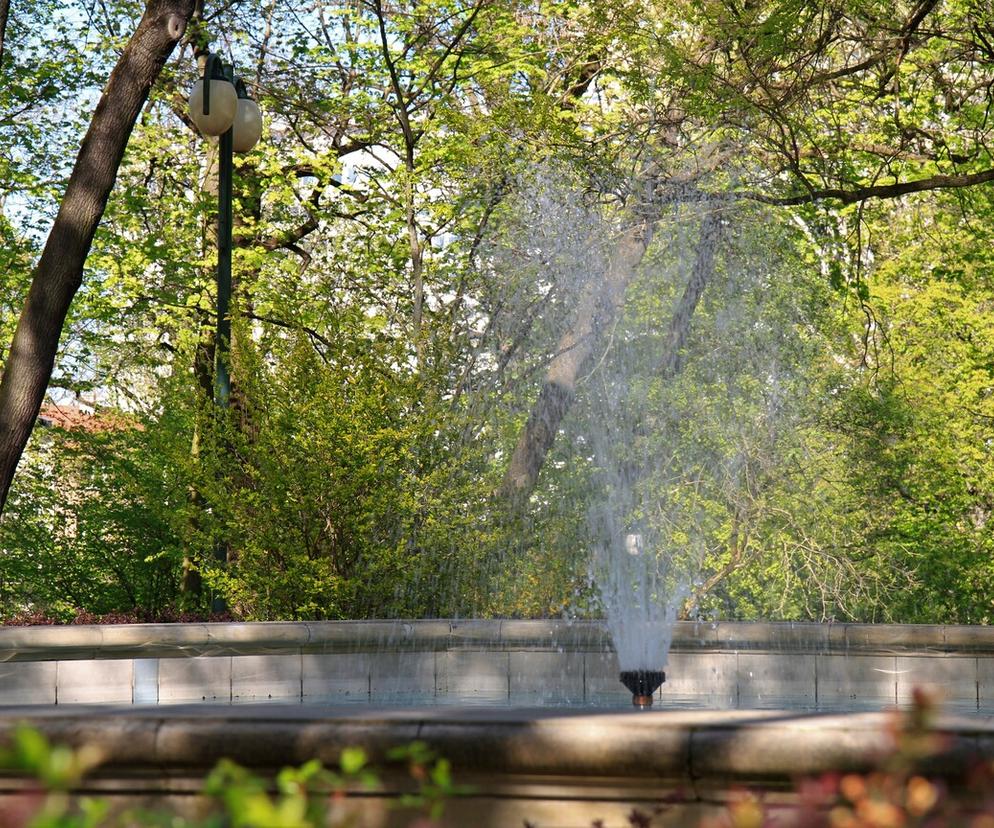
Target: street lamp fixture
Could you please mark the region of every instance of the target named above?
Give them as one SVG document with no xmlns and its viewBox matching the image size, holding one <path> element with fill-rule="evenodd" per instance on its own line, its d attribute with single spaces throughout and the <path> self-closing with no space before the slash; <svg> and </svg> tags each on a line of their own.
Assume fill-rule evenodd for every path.
<svg viewBox="0 0 994 828">
<path fill-rule="evenodd" d="M 231 128 L 235 118 L 238 98 L 235 86 L 230 77 L 230 67 L 228 72 L 219 56 L 211 54 L 207 56 L 203 77 L 195 83 L 189 98 L 189 109 L 191 118 L 201 134 L 209 136 L 220 136 Z"/>
<path fill-rule="evenodd" d="M 243 80 L 233 76 L 233 67 L 225 65 L 219 56 L 211 54 L 207 57 L 203 77 L 196 81 L 189 97 L 190 116 L 199 132 L 206 136 L 223 136 L 230 128 L 233 133 L 233 152 L 244 153 L 250 151 L 262 136 L 262 118 L 259 106 L 250 96 Z"/>
<path fill-rule="evenodd" d="M 244 83 L 241 79 L 236 79 L 235 86 L 237 97 L 237 104 L 232 126 L 232 141 L 233 151 L 240 154 L 248 152 L 254 147 L 261 137 L 263 123 L 260 109 L 257 102 L 250 97 Z"/>
<path fill-rule="evenodd" d="M 219 56 L 210 53 L 206 59 L 203 76 L 195 83 L 189 98 L 190 117 L 201 133 L 208 136 L 219 136 L 218 206 L 217 321 L 215 351 L 215 402 L 222 410 L 228 407 L 230 395 L 229 357 L 231 334 L 230 301 L 231 297 L 233 152 L 245 153 L 253 148 L 261 136 L 262 118 L 258 104 L 249 97 L 244 81 L 234 76 L 233 66 L 224 64 Z M 227 563 L 227 543 L 220 543 L 215 554 L 222 566 Z M 215 597 L 212 607 L 215 612 L 223 612 L 225 607 L 223 599 Z"/>
</svg>

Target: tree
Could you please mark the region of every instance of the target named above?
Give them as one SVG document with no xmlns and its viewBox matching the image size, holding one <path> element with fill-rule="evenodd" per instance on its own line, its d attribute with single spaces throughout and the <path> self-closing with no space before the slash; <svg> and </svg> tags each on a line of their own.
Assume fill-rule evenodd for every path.
<svg viewBox="0 0 994 828">
<path fill-rule="evenodd" d="M 994 24 L 976 4 L 941 7 L 931 0 L 909 5 L 895 16 L 891 4 L 813 5 L 784 0 L 742 8 L 725 2 L 653 8 L 644 25 L 615 30 L 625 46 L 598 63 L 598 79 L 616 77 L 616 108 L 633 110 L 620 136 L 655 129 L 672 136 L 662 146 L 703 147 L 709 142 L 736 148 L 736 154 L 751 159 L 737 168 L 733 195 L 787 208 L 817 202 L 852 204 L 928 191 L 979 186 L 994 179 L 987 112 L 992 84 L 985 73 Z M 519 496 L 530 492 L 572 397 L 571 383 L 556 379 L 572 362 L 582 362 L 597 327 L 579 325 L 580 336 L 564 339 L 520 435 L 506 471 L 502 492 Z M 624 301 L 616 280 L 604 279 L 605 292 L 614 284 L 613 307 Z M 640 139 L 640 154 L 667 151 Z M 645 178 L 637 173 L 630 181 L 633 192 L 645 188 Z M 632 73 L 634 58 L 644 56 L 648 62 Z M 592 318 L 581 306 L 577 319 Z M 681 319 L 686 330 L 694 312 Z"/>
<path fill-rule="evenodd" d="M 87 525 L 114 524 L 113 538 L 87 532 L 61 547 L 76 561 L 125 561 L 128 583 L 177 576 L 181 554 L 247 618 L 458 612 L 554 613 L 589 594 L 583 553 L 592 545 L 585 507 L 605 481 L 594 472 L 590 436 L 620 356 L 639 359 L 641 407 L 613 414 L 639 451 L 673 463 L 645 470 L 648 490 L 686 536 L 692 529 L 706 550 L 701 599 L 731 615 L 880 617 L 905 588 L 938 613 L 941 576 L 928 537 L 940 537 L 981 581 L 966 513 L 984 509 L 984 467 L 971 465 L 970 490 L 956 486 L 955 446 L 985 439 L 977 422 L 956 419 L 956 439 L 928 440 L 943 395 L 910 395 L 900 381 L 884 383 L 885 322 L 910 315 L 893 262 L 925 272 L 940 246 L 903 234 L 920 261 L 879 240 L 888 229 L 929 208 L 986 220 L 990 210 L 973 185 L 987 179 L 987 18 L 974 4 L 797 3 L 522 3 L 518 1 L 315 4 L 305 13 L 287 0 L 225 5 L 226 35 L 215 47 L 235 62 L 267 114 L 267 138 L 237 166 L 233 363 L 236 407 L 230 420 L 210 406 L 213 312 L 213 153 L 183 119 L 189 67 L 167 63 L 132 135 L 64 326 L 53 382 L 66 392 L 130 410 L 147 430 L 116 437 L 119 458 L 93 451 L 92 490 L 74 512 Z M 44 74 L 19 66 L 15 36 L 0 69 L 10 81 L 0 88 L 0 131 L 19 140 L 13 159 L 47 172 L 58 155 L 14 117 L 28 79 L 45 89 Z M 0 329 L 25 297 L 36 241 L 10 206 L 0 256 Z M 13 491 L 4 543 L 29 562 L 27 537 L 59 536 L 29 514 L 31 502 L 58 503 L 52 480 L 31 471 Z M 18 204 L 49 175 L 29 179 L 0 163 L 0 189 Z M 795 361 L 790 372 L 748 359 L 764 337 Z M 154 561 L 134 526 L 146 508 L 165 554 Z M 233 543 L 228 572 L 212 571 L 209 552 L 220 537 Z M 790 415 L 778 422 L 770 412 L 778 381 Z M 887 427 L 902 435 L 900 453 L 874 438 Z M 922 292 L 920 308 L 944 307 L 950 296 Z M 920 377 L 911 358 L 895 360 L 904 377 Z M 974 281 L 957 301 L 986 301 Z M 943 250 L 941 258 L 965 267 L 966 252 Z M 914 503 L 887 482 L 904 476 Z M 927 475 L 911 460 L 917 451 L 931 458 Z M 932 486 L 953 494 L 942 502 L 927 495 Z M 904 554 L 910 536 L 927 554 Z M 987 413 L 979 389 L 969 405 Z M 141 508 L 121 508 L 120 491 Z M 70 460 L 67 442 L 50 450 Z"/>
<path fill-rule="evenodd" d="M 170 53 L 183 35 L 194 8 L 193 0 L 150 0 L 134 34 L 126 45 L 95 110 L 47 242 L 36 267 L 0 381 L 0 514 L 6 501 L 13 476 L 41 406 L 54 363 L 63 324 L 70 305 L 82 282 L 84 263 L 113 186 L 131 131 L 151 88 Z"/>
</svg>

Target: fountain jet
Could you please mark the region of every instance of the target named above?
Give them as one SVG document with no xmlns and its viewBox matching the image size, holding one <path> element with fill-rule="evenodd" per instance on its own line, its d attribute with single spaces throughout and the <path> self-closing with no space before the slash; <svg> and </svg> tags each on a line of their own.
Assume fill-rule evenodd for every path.
<svg viewBox="0 0 994 828">
<path fill-rule="evenodd" d="M 637 670 L 633 671 L 621 671 L 620 679 L 623 684 L 633 695 L 632 702 L 635 707 L 642 709 L 652 706 L 654 693 L 665 681 L 665 675 L 664 671 L 644 670 Z"/>
</svg>

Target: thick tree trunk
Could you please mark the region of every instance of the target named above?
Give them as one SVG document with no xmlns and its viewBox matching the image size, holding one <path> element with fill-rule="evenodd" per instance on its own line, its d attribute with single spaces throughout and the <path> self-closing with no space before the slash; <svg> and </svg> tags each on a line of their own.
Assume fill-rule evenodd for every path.
<svg viewBox="0 0 994 828">
<path fill-rule="evenodd" d="M 547 371 L 542 388 L 519 439 L 501 487 L 501 494 L 515 501 L 528 496 L 534 488 L 546 456 L 554 443 L 559 427 L 575 398 L 575 382 L 594 351 L 603 331 L 619 312 L 628 285 L 648 246 L 652 233 L 651 225 L 647 224 L 629 230 L 619 243 L 600 291 L 591 290 L 583 297 L 572 327 L 560 341 L 557 354 Z M 721 225 L 719 214 L 709 211 L 702 220 L 696 256 L 688 283 L 674 310 L 670 321 L 665 349 L 659 364 L 659 374 L 668 379 L 677 375 L 682 367 L 681 354 L 694 312 L 714 271 L 714 256 Z"/>
<path fill-rule="evenodd" d="M 659 365 L 659 374 L 666 379 L 671 379 L 679 373 L 682 367 L 682 350 L 689 332 L 691 319 L 707 285 L 711 280 L 714 272 L 714 257 L 721 227 L 721 221 L 718 213 L 710 212 L 705 214 L 701 224 L 699 241 L 696 255 L 690 278 L 670 320 L 665 350 Z"/>
<path fill-rule="evenodd" d="M 112 72 L 82 144 L 55 221 L 35 271 L 29 293 L 21 313 L 0 384 L 0 515 L 4 506 L 15 470 L 34 424 L 51 375 L 63 325 L 71 303 L 82 282 L 83 267 L 115 180 L 130 134 L 157 76 L 184 31 L 194 7 L 194 0 L 149 0 L 145 13 Z"/>
<path fill-rule="evenodd" d="M 541 390 L 518 441 L 502 483 L 500 494 L 514 500 L 527 497 L 534 488 L 548 452 L 552 446 L 561 423 L 574 401 L 576 380 L 594 352 L 603 332 L 610 326 L 623 301 L 626 289 L 643 258 L 652 237 L 653 224 L 647 220 L 627 228 L 618 241 L 603 279 L 590 284 L 582 296 L 572 325 L 559 341 L 557 351 L 547 370 Z"/>
<path fill-rule="evenodd" d="M 5 51 L 5 44 L 6 32 L 10 6 L 10 0 L 0 0 L 0 69 L 2 67 Z"/>
</svg>

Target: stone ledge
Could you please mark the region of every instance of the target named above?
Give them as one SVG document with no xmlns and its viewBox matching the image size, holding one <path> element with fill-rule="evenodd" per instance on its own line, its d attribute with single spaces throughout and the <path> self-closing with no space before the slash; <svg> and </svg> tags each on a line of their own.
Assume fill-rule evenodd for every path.
<svg viewBox="0 0 994 828">
<path fill-rule="evenodd" d="M 612 649 L 602 621 L 515 620 L 483 620 L 457 621 L 429 620 L 53 626 L 0 628 L 0 661 L 32 661 L 317 653 L 342 653 L 370 651 L 532 650 L 597 652 Z M 899 655 L 994 654 L 994 627 L 832 624 L 777 622 L 679 622 L 673 638 L 673 652 L 739 652 L 744 651 L 819 654 Z"/>
<path fill-rule="evenodd" d="M 452 761 L 456 773 L 500 779 L 579 777 L 595 779 L 664 780 L 706 789 L 711 786 L 754 782 L 787 784 L 799 775 L 870 768 L 888 746 L 887 726 L 893 721 L 888 714 L 806 714 L 778 711 L 701 711 L 609 712 L 457 708 L 435 709 L 357 709 L 318 705 L 246 705 L 219 709 L 182 705 L 166 709 L 118 707 L 10 708 L 0 709 L 0 741 L 19 723 L 29 723 L 54 741 L 75 746 L 89 743 L 103 750 L 106 760 L 99 775 L 151 776 L 209 768 L 222 756 L 263 772 L 317 758 L 332 766 L 345 746 L 362 746 L 374 762 L 382 762 L 389 748 L 419 739 Z M 976 759 L 994 759 L 994 725 L 989 717 L 940 717 L 939 729 L 948 736 L 948 747 L 926 767 L 954 783 L 970 771 Z"/>
<path fill-rule="evenodd" d="M 9 662 L 0 666 L 0 705 L 16 704 L 225 702 L 276 699 L 328 704 L 350 700 L 395 701 L 407 705 L 427 703 L 488 703 L 495 704 L 624 706 L 632 698 L 619 681 L 619 664 L 613 651 L 593 651 L 456 647 L 447 651 L 415 650 L 303 653 L 294 647 L 261 654 L 188 658 L 139 658 Z M 745 650 L 736 652 L 699 650 L 670 653 L 666 669 L 668 681 L 659 689 L 658 700 L 671 709 L 690 704 L 695 708 L 864 710 L 911 702 L 914 688 L 927 688 L 954 711 L 994 711 L 994 657 L 956 654 L 868 655 Z"/>
</svg>

